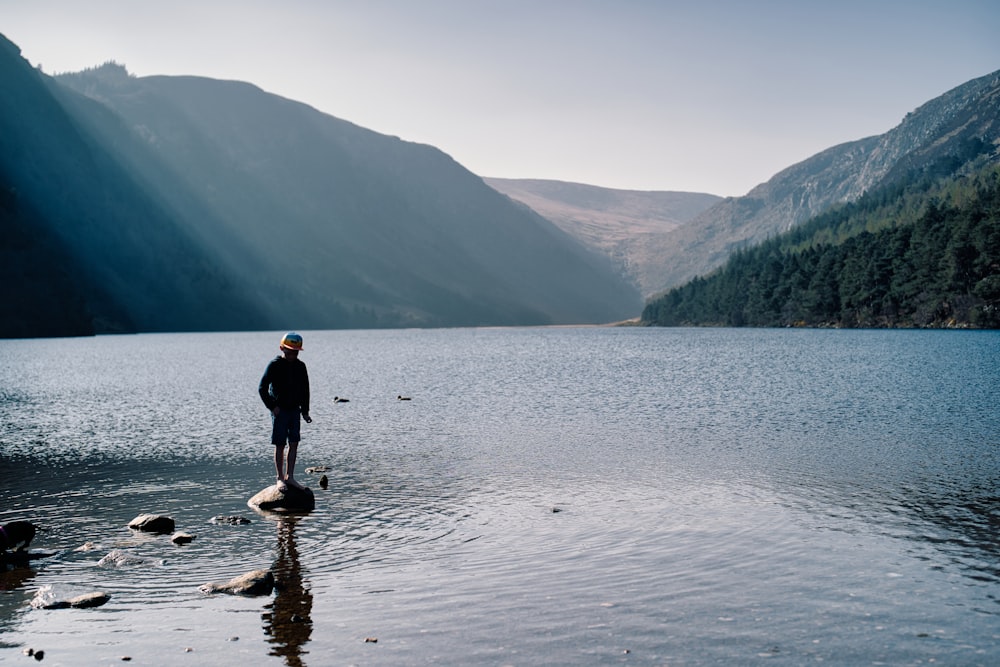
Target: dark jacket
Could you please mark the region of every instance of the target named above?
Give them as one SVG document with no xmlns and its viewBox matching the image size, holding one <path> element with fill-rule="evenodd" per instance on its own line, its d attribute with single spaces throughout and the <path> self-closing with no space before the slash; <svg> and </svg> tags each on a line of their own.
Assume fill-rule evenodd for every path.
<svg viewBox="0 0 1000 667">
<path fill-rule="evenodd" d="M 297 359 L 293 360 L 287 359 L 283 356 L 278 356 L 269 363 L 260 381 L 258 392 L 266 407 L 271 411 L 275 407 L 297 409 L 304 415 L 308 415 L 310 397 L 308 373 L 305 364 Z"/>
</svg>

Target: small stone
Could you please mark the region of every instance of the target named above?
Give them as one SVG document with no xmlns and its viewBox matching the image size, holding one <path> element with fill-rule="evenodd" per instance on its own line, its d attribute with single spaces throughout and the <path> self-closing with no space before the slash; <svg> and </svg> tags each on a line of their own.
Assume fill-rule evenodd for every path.
<svg viewBox="0 0 1000 667">
<path fill-rule="evenodd" d="M 39 650 L 34 652 L 34 656 L 33 656 L 36 661 L 40 661 L 44 659 L 44 652 L 43 650 Z"/>
<path fill-rule="evenodd" d="M 207 594 L 220 593 L 248 596 L 270 595 L 273 591 L 275 584 L 273 573 L 269 570 L 255 570 L 223 583 L 208 583 L 198 587 L 200 591 Z"/>
<path fill-rule="evenodd" d="M 160 515 L 146 514 L 142 514 L 133 519 L 127 526 L 131 529 L 146 532 L 159 533 L 164 534 L 173 532 L 175 528 L 174 520 L 172 518 Z"/>
<path fill-rule="evenodd" d="M 92 608 L 104 605 L 110 600 L 110 596 L 102 592 L 94 592 L 74 597 L 66 601 L 71 608 Z"/>
<path fill-rule="evenodd" d="M 129 656 L 122 656 L 121 659 L 122 661 L 126 661 L 127 662 L 132 660 L 133 659 Z"/>
<path fill-rule="evenodd" d="M 326 489 L 328 488 L 329 481 L 327 476 L 326 475 L 322 475 L 319 480 L 319 484 L 321 488 Z"/>
<path fill-rule="evenodd" d="M 210 522 L 214 524 L 243 525 L 251 523 L 251 520 L 247 518 L 238 516 L 227 516 L 221 515 L 213 518 Z"/>
<path fill-rule="evenodd" d="M 377 643 L 378 639 L 375 637 L 366 637 L 365 639 L 365 643 Z"/>
<path fill-rule="evenodd" d="M 145 561 L 141 558 L 133 556 L 122 550 L 114 549 L 98 561 L 97 566 L 118 568 L 128 566 L 141 564 Z"/>
<path fill-rule="evenodd" d="M 32 656 L 34 653 L 34 649 L 32 648 L 26 648 L 21 652 L 26 656 Z"/>
<path fill-rule="evenodd" d="M 194 540 L 196 536 L 194 535 L 182 532 L 176 532 L 171 538 L 172 542 L 179 545 L 188 544 Z"/>
<path fill-rule="evenodd" d="M 320 473 L 324 473 L 329 471 L 329 466 L 315 466 L 311 467 L 305 468 L 305 472 L 311 474 Z"/>
</svg>

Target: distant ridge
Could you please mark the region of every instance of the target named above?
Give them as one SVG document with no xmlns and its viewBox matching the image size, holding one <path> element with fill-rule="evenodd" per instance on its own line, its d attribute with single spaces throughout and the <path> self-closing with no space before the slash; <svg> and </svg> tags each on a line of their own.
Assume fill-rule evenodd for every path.
<svg viewBox="0 0 1000 667">
<path fill-rule="evenodd" d="M 485 178 L 487 184 L 529 207 L 587 245 L 609 256 L 623 275 L 648 296 L 660 287 L 650 282 L 650 276 L 661 262 L 661 258 L 649 251 L 653 242 L 686 223 L 722 199 L 717 195 L 684 192 L 623 190 L 553 180 Z"/>
</svg>

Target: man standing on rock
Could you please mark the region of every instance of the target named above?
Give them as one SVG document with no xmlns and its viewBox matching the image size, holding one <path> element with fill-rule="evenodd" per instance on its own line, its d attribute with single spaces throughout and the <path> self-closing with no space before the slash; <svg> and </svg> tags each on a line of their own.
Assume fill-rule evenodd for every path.
<svg viewBox="0 0 1000 667">
<path fill-rule="evenodd" d="M 300 417 L 308 423 L 312 421 L 309 415 L 309 381 L 306 365 L 297 358 L 303 346 L 302 336 L 290 331 L 282 339 L 279 347 L 282 353 L 269 363 L 260 382 L 258 390 L 260 397 L 272 415 L 272 436 L 271 441 L 274 446 L 274 460 L 278 488 L 283 491 L 292 486 L 298 489 L 304 489 L 293 477 L 298 445 L 300 441 Z M 287 443 L 287 456 L 285 451 Z"/>
</svg>

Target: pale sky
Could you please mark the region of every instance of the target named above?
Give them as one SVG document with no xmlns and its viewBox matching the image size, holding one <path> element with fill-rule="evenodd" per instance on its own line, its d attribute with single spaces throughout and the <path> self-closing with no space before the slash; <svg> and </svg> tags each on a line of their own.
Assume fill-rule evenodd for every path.
<svg viewBox="0 0 1000 667">
<path fill-rule="evenodd" d="M 1000 0 L 213 0 L 0 0 L 0 33 L 21 47 L 23 56 L 49 74 L 81 70 L 114 59 L 136 75 L 192 75 L 245 81 L 378 132 L 437 147 L 480 176 L 556 179 L 624 189 L 706 192 L 724 196 L 742 195 L 777 172 L 830 146 L 888 131 L 919 105 L 969 80 L 1000 69 Z"/>
</svg>

